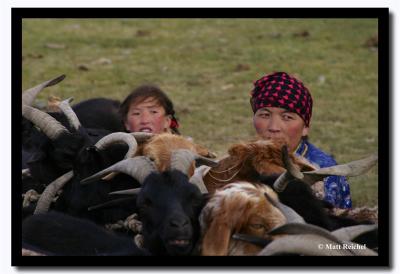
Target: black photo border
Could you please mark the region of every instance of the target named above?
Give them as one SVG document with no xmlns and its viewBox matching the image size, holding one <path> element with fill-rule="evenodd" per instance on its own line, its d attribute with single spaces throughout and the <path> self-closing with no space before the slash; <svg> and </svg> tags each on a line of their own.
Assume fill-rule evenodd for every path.
<svg viewBox="0 0 400 274">
<path fill-rule="evenodd" d="M 58 267 L 85 266 L 98 267 L 102 266 L 123 267 L 133 267 L 158 268 L 167 266 L 196 268 L 221 267 L 235 269 L 253 269 L 263 267 L 271 267 L 275 269 L 294 268 L 301 266 L 325 268 L 341 267 L 347 270 L 349 266 L 368 269 L 372 267 L 387 267 L 391 266 L 392 247 L 389 243 L 389 239 L 393 239 L 390 227 L 393 223 L 391 219 L 390 203 L 393 197 L 389 196 L 391 185 L 390 162 L 390 108 L 389 101 L 391 93 L 390 77 L 391 65 L 389 61 L 390 51 L 390 16 L 388 8 L 162 8 L 15 8 L 11 8 L 12 34 L 11 56 L 12 60 L 12 157 L 12 203 L 12 266 L 21 266 L 23 270 L 27 266 L 54 266 Z M 378 125 L 379 139 L 378 147 L 379 163 L 378 169 L 379 213 L 379 257 L 337 257 L 333 258 L 323 257 L 272 257 L 192 257 L 188 258 L 172 257 L 165 258 L 151 257 L 40 257 L 21 257 L 21 205 L 20 200 L 21 186 L 17 183 L 20 179 L 21 153 L 21 136 L 20 131 L 22 76 L 22 21 L 26 18 L 197 18 L 348 18 L 378 18 L 379 49 L 378 80 L 379 89 L 378 98 L 379 121 Z M 106 268 L 102 267 L 96 269 L 103 270 Z"/>
</svg>

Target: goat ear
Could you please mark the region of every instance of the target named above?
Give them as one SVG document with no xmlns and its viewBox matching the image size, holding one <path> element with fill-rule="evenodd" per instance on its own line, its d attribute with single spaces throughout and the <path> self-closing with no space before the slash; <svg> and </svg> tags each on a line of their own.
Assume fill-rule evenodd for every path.
<svg viewBox="0 0 400 274">
<path fill-rule="evenodd" d="M 202 250 L 201 252 L 203 256 L 226 256 L 228 253 L 228 249 L 231 235 L 231 231 L 227 224 L 220 224 L 217 220 L 213 220 L 207 230 L 203 238 L 202 243 Z"/>
<path fill-rule="evenodd" d="M 201 156 L 209 158 L 216 158 L 217 156 L 216 154 L 207 149 L 207 148 L 195 143 L 194 146 L 197 153 L 198 154 Z"/>
</svg>

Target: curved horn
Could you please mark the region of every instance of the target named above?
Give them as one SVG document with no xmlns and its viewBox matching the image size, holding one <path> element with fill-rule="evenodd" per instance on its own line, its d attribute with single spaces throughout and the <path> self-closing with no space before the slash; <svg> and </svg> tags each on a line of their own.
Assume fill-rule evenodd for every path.
<svg viewBox="0 0 400 274">
<path fill-rule="evenodd" d="M 88 207 L 88 211 L 92 211 L 93 210 L 109 208 L 117 206 L 121 206 L 121 204 L 124 204 L 128 202 L 132 202 L 136 201 L 136 198 L 129 197 L 126 197 L 122 198 L 116 199 L 99 204 L 92 206 Z"/>
<path fill-rule="evenodd" d="M 31 177 L 31 173 L 29 168 L 25 168 L 27 169 L 22 169 L 22 179 L 26 178 Z"/>
<path fill-rule="evenodd" d="M 319 235 L 309 234 L 303 235 L 289 235 L 284 237 L 278 238 L 273 241 L 257 254 L 259 256 L 270 256 L 286 254 L 296 254 L 308 256 L 351 256 L 355 255 L 349 250 L 340 248 L 341 249 L 328 248 L 331 246 L 337 246 L 337 243 Z"/>
<path fill-rule="evenodd" d="M 187 149 L 177 149 L 172 152 L 171 157 L 171 170 L 174 169 L 180 171 L 185 174 L 188 174 L 189 170 L 190 167 L 194 160 L 199 164 L 207 165 L 213 167 L 217 166 L 218 164 L 219 163 L 212 160 L 199 155 Z"/>
<path fill-rule="evenodd" d="M 171 157 L 171 170 L 174 169 L 179 171 L 185 174 L 189 174 L 189 169 L 195 159 L 198 164 L 204 164 L 210 166 L 217 166 L 219 162 L 217 162 L 196 154 L 188 149 L 178 149 L 173 151 Z M 190 178 L 189 182 L 196 185 L 202 193 L 209 193 L 200 175 L 196 174 Z"/>
<path fill-rule="evenodd" d="M 107 135 L 98 141 L 94 146 L 100 150 L 102 150 L 106 148 L 110 145 L 117 143 L 124 143 L 128 145 L 128 150 L 124 157 L 124 159 L 133 158 L 137 150 L 138 143 L 137 142 L 135 138 L 132 134 L 121 132 L 115 132 L 117 133 L 112 133 Z M 117 173 L 113 172 L 103 178 L 103 180 L 110 180 L 114 178 Z"/>
<path fill-rule="evenodd" d="M 69 171 L 69 172 L 65 174 L 58 178 L 47 186 L 41 195 L 38 201 L 35 209 L 34 214 L 45 213 L 47 212 L 56 194 L 73 176 L 73 171 Z"/>
<path fill-rule="evenodd" d="M 150 138 L 154 136 L 154 134 L 153 133 L 141 132 L 133 132 L 128 134 L 132 135 L 135 138 L 137 142 L 138 143 L 140 144 L 146 141 Z"/>
<path fill-rule="evenodd" d="M 200 166 L 202 167 L 197 168 L 194 173 L 192 177 L 189 180 L 189 182 L 195 185 L 199 188 L 200 192 L 204 194 L 204 193 L 208 193 L 208 190 L 203 180 L 203 173 L 207 170 L 210 168 L 205 166 Z"/>
<path fill-rule="evenodd" d="M 236 240 L 239 240 L 251 243 L 260 247 L 264 247 L 270 243 L 271 243 L 271 240 L 263 238 L 258 236 L 247 234 L 236 233 L 232 235 L 232 238 Z"/>
<path fill-rule="evenodd" d="M 73 110 L 70 105 L 70 101 L 71 103 L 73 99 L 72 97 L 62 101 L 59 105 L 59 107 L 63 113 L 64 113 L 68 120 L 71 127 L 78 131 L 79 127 L 81 127 L 81 124 L 77 116 Z"/>
<path fill-rule="evenodd" d="M 281 211 L 286 218 L 288 223 L 305 223 L 304 219 L 295 211 L 293 209 L 286 205 L 278 201 L 276 201 L 269 196 L 265 191 L 264 194 L 266 198 L 270 203 Z"/>
<path fill-rule="evenodd" d="M 138 156 L 138 157 L 126 159 L 119 162 L 81 181 L 82 184 L 85 184 L 93 182 L 112 172 L 121 172 L 131 176 L 137 180 L 142 185 L 147 176 L 151 173 L 157 171 L 156 167 L 153 161 L 151 161 L 148 157 L 144 156 Z"/>
<path fill-rule="evenodd" d="M 329 232 L 329 231 L 317 226 L 305 223 L 304 224 L 300 223 L 288 223 L 273 229 L 268 232 L 268 235 L 272 236 L 283 235 L 281 234 L 294 235 L 300 235 L 311 234 L 318 235 L 338 244 L 341 244 L 341 241 Z"/>
<path fill-rule="evenodd" d="M 38 127 L 46 136 L 52 140 L 56 139 L 59 136 L 63 133 L 69 133 L 69 131 L 58 121 L 54 118 L 48 114 L 32 107 L 26 105 L 22 105 L 22 114 L 26 119 L 30 121 Z"/>
<path fill-rule="evenodd" d="M 334 236 L 343 241 L 351 241 L 361 235 L 365 233 L 373 231 L 377 229 L 379 225 L 375 224 L 372 224 L 368 225 L 357 225 L 348 227 L 344 227 L 331 232 Z"/>
<path fill-rule="evenodd" d="M 291 160 L 289 156 L 288 150 L 286 145 L 284 145 L 281 150 L 282 152 L 282 158 L 286 171 L 279 176 L 274 183 L 273 187 L 275 191 L 280 192 L 282 192 L 286 187 L 289 181 L 295 179 L 303 179 L 303 175 L 296 167 Z"/>
<path fill-rule="evenodd" d="M 313 171 L 303 172 L 304 176 L 303 181 L 311 185 L 318 181 L 320 181 L 324 178 L 328 176 L 334 175 L 343 176 L 358 176 L 366 172 L 373 167 L 377 163 L 378 159 L 378 155 L 375 153 L 366 158 L 359 160 L 353 161 L 346 164 L 338 165 L 319 169 Z"/>
<path fill-rule="evenodd" d="M 47 87 L 52 86 L 62 81 L 65 77 L 65 75 L 62 75 L 55 78 L 38 85 L 23 92 L 22 97 L 22 104 L 31 106 L 37 95 L 40 91 Z"/>
<path fill-rule="evenodd" d="M 136 152 L 138 144 L 134 136 L 128 133 L 120 132 L 115 132 L 117 133 L 112 133 L 107 135 L 98 141 L 95 145 L 96 149 L 102 150 L 113 144 L 118 143 L 123 143 L 127 144 L 129 148 L 124 158 L 125 159 L 129 158 L 133 158 Z"/>
<path fill-rule="evenodd" d="M 109 195 L 115 195 L 113 194 L 120 195 L 125 195 L 125 194 L 129 195 L 133 195 L 138 194 L 141 190 L 141 188 L 133 188 L 131 189 L 122 190 L 118 191 L 110 192 Z"/>
</svg>

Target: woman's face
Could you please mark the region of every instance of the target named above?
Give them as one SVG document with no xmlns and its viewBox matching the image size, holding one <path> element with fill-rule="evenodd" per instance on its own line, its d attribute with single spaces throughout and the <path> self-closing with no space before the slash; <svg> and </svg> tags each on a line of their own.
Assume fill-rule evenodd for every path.
<svg viewBox="0 0 400 274">
<path fill-rule="evenodd" d="M 266 107 L 264 108 L 258 109 L 253 118 L 253 123 L 258 135 L 265 139 L 281 139 L 285 140 L 288 146 L 290 152 L 294 152 L 300 142 L 302 137 L 307 135 L 310 127 L 306 127 L 304 122 L 298 114 L 294 113 L 282 108 L 272 107 Z"/>
<path fill-rule="evenodd" d="M 152 97 L 150 97 L 139 103 L 132 102 L 129 108 L 125 122 L 125 126 L 128 131 L 133 132 L 148 132 L 156 134 L 162 133 L 168 131 L 169 127 L 170 127 L 171 119 L 169 115 L 166 115 L 165 109 L 159 104 L 157 100 Z"/>
</svg>

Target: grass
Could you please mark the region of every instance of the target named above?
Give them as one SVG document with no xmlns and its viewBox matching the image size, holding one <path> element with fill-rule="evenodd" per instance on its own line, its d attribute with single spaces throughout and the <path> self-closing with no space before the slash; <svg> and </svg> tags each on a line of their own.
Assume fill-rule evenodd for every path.
<svg viewBox="0 0 400 274">
<path fill-rule="evenodd" d="M 153 83 L 165 90 L 174 102 L 182 133 L 193 137 L 197 142 L 207 146 L 220 155 L 224 154 L 232 143 L 252 138 L 255 134 L 252 124 L 252 113 L 249 103 L 249 93 L 252 88 L 252 82 L 265 74 L 275 71 L 285 71 L 298 77 L 309 87 L 314 99 L 314 105 L 310 136 L 311 141 L 319 147 L 335 156 L 336 160 L 341 163 L 361 158 L 378 150 L 378 82 L 378 52 L 364 46 L 366 40 L 377 33 L 377 20 L 368 19 L 51 19 L 23 19 L 23 90 L 61 74 L 66 74 L 67 78 L 60 84 L 44 91 L 37 99 L 44 100 L 51 94 L 64 98 L 73 96 L 76 102 L 93 97 L 106 97 L 122 100 L 135 87 L 144 83 Z M 376 205 L 378 200 L 377 181 L 377 166 L 366 175 L 350 179 L 354 206 Z"/>
</svg>

